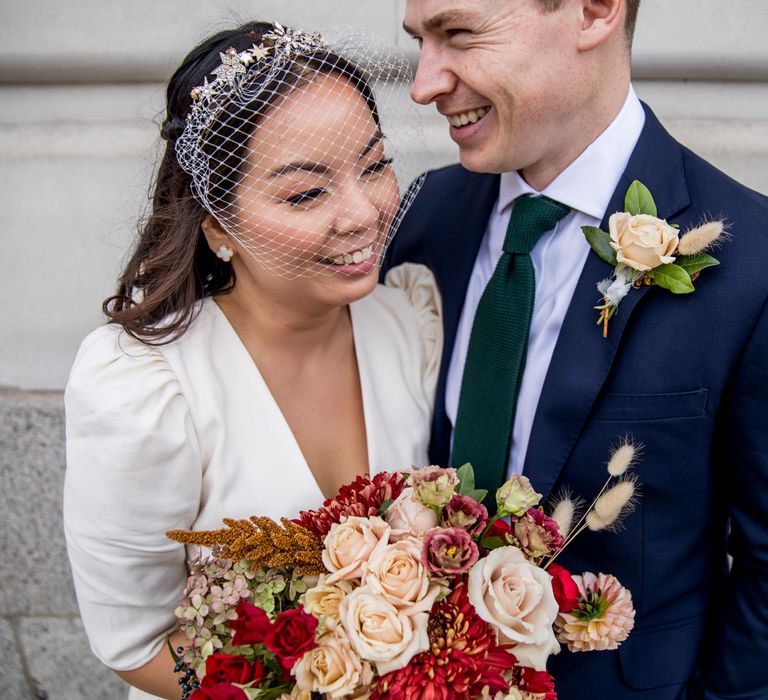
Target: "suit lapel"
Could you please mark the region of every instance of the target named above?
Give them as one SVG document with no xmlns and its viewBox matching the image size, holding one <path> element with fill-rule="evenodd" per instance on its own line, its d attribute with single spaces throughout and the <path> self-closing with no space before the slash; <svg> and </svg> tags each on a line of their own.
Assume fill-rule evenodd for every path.
<svg viewBox="0 0 768 700">
<path fill-rule="evenodd" d="M 523 470 L 546 499 L 573 449 L 620 348 L 621 339 L 634 311 L 651 288 L 633 289 L 621 303 L 610 323 L 607 338 L 603 338 L 600 328 L 596 325 L 597 311 L 593 308 L 599 300 L 596 283 L 610 274 L 612 268 L 591 251 L 585 263 L 559 335 L 545 380 L 536 413 Z M 660 218 L 670 218 L 689 205 L 688 189 L 685 181 L 681 146 L 666 132 L 650 110 L 646 107 L 646 121 L 638 143 L 612 198 L 601 225 L 605 231 L 610 213 L 624 210 L 624 196 L 632 181 L 639 180 L 648 187 L 654 197 Z"/>
<path fill-rule="evenodd" d="M 468 178 L 461 189 L 451 193 L 451 199 L 444 210 L 443 233 L 440 245 L 430 247 L 428 265 L 435 273 L 443 300 L 443 311 L 444 345 L 437 388 L 430 453 L 431 463 L 448 465 L 449 461 L 451 426 L 445 410 L 445 394 L 448 371 L 468 285 L 477 255 L 493 205 L 498 198 L 499 176 L 495 175 L 468 173 L 464 171 Z"/>
</svg>

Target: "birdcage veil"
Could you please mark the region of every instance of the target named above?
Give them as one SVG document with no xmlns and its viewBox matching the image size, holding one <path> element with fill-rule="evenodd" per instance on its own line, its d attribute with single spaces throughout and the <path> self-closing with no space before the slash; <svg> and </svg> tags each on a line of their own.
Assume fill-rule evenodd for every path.
<svg viewBox="0 0 768 700">
<path fill-rule="evenodd" d="M 175 149 L 180 166 L 191 176 L 193 195 L 238 245 L 239 252 L 250 255 L 272 274 L 290 278 L 335 273 L 350 275 L 368 272 L 380 261 L 399 222 L 418 189 L 420 167 L 414 154 L 423 138 L 415 110 L 410 111 L 403 87 L 409 84 L 409 63 L 393 48 L 358 30 L 340 29 L 322 35 L 286 28 L 275 22 L 271 30 L 254 37 L 253 45 L 244 51 L 231 48 L 220 54 L 221 63 L 192 92 L 192 105 Z"/>
</svg>

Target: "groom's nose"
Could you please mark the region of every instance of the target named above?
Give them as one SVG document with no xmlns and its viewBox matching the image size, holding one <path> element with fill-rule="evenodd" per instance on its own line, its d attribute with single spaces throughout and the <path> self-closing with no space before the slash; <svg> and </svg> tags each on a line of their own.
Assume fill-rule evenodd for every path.
<svg viewBox="0 0 768 700">
<path fill-rule="evenodd" d="M 445 61 L 439 49 L 431 46 L 425 40 L 420 51 L 418 64 L 410 94 L 412 99 L 417 103 L 426 105 L 434 101 L 440 96 L 452 92 L 455 87 L 457 80 L 456 76 Z"/>
</svg>

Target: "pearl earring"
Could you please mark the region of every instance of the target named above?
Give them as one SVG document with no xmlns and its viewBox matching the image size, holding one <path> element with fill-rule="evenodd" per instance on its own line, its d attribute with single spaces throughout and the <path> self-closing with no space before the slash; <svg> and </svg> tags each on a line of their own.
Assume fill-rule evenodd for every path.
<svg viewBox="0 0 768 700">
<path fill-rule="evenodd" d="M 218 258 L 225 262 L 229 262 L 232 258 L 234 254 L 233 249 L 223 244 L 222 244 L 215 253 Z"/>
</svg>

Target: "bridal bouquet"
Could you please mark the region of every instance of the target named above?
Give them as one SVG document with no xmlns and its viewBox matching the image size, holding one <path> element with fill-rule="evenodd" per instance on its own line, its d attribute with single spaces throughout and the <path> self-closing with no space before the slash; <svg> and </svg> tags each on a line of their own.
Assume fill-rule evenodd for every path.
<svg viewBox="0 0 768 700">
<path fill-rule="evenodd" d="M 394 698 L 555 700 L 554 680 L 546 671 L 547 658 L 566 644 L 571 651 L 613 650 L 629 635 L 635 619 L 630 593 L 610 574 L 573 575 L 553 561 L 581 530 L 613 529 L 634 502 L 635 480 L 626 474 L 635 457 L 635 447 L 625 443 L 611 454 L 606 485 L 588 508 L 566 495 L 547 516 L 526 476 L 515 475 L 496 492 L 496 513 L 490 516 L 482 501 L 487 493 L 476 489 L 470 464 L 456 470 L 432 466 L 357 478 L 317 510 L 302 512 L 296 520 L 253 517 L 247 520 L 224 519 L 225 529 L 205 532 L 174 531 L 167 534 L 180 542 L 211 547 L 215 556 L 193 559 L 185 596 L 176 614 L 189 642 L 178 649 L 177 667 L 186 696 L 196 700 L 348 698 L 356 700 Z"/>
</svg>

